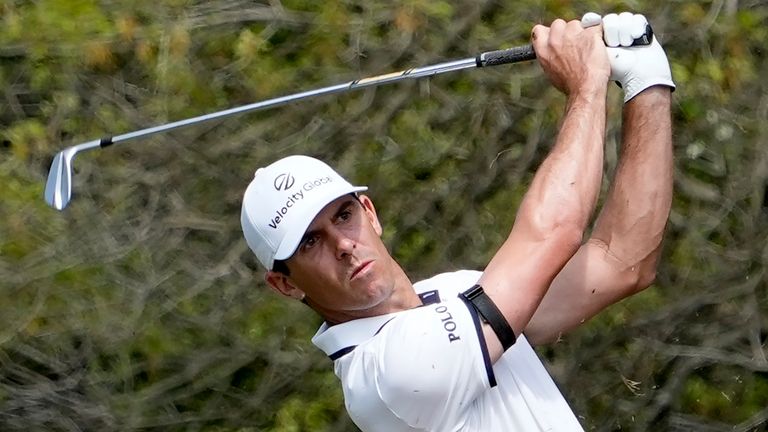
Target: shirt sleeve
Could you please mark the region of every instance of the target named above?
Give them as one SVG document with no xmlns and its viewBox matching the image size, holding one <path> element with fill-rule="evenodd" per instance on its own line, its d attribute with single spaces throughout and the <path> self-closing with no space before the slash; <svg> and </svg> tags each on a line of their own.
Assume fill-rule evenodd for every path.
<svg viewBox="0 0 768 432">
<path fill-rule="evenodd" d="M 374 351 L 376 355 L 375 382 L 380 398 L 394 414 L 412 427 L 429 430 L 450 430 L 462 423 L 467 409 L 478 396 L 496 384 L 480 322 L 475 311 L 458 298 L 447 301 L 411 310 L 390 321 L 371 342 L 376 345 Z"/>
</svg>

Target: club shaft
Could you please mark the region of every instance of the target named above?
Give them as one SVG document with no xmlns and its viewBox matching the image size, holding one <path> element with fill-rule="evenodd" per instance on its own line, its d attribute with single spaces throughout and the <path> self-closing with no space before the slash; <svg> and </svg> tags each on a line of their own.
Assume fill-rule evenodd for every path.
<svg viewBox="0 0 768 432">
<path fill-rule="evenodd" d="M 350 83 L 346 83 L 275 98 L 246 105 L 203 115 L 169 123 L 148 128 L 115 136 L 111 138 L 109 144 L 115 143 L 158 133 L 195 124 L 217 119 L 241 113 L 274 107 L 298 100 L 315 96 L 338 93 L 349 89 Z"/>
<path fill-rule="evenodd" d="M 360 79 L 344 83 L 279 97 L 182 120 L 115 136 L 110 139 L 111 143 L 116 143 L 191 125 L 247 112 L 270 108 L 307 98 L 338 93 L 365 87 L 370 87 L 403 80 L 435 75 L 447 72 L 476 67 L 475 57 L 461 60 L 448 62 Z"/>
<path fill-rule="evenodd" d="M 110 137 L 100 139 L 100 146 L 104 147 L 113 144 L 170 130 L 242 113 L 275 107 L 306 98 L 343 92 L 360 88 L 371 87 L 403 80 L 420 78 L 469 68 L 489 66 L 528 60 L 536 58 L 530 45 L 505 50 L 486 52 L 475 57 L 452 61 L 359 79 L 344 83 L 270 99 L 254 103 L 169 123 Z M 508 53 L 515 53 L 516 57 L 510 57 Z"/>
</svg>

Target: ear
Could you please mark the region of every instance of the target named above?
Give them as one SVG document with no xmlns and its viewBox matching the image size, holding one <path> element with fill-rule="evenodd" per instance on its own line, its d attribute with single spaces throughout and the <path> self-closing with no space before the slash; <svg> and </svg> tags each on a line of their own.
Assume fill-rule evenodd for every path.
<svg viewBox="0 0 768 432">
<path fill-rule="evenodd" d="M 383 231 L 382 227 L 380 223 L 377 215 L 376 210 L 372 201 L 368 196 L 360 194 L 358 198 L 366 214 L 376 233 L 380 236 L 382 235 Z"/>
<path fill-rule="evenodd" d="M 296 286 L 293 283 L 289 277 L 282 273 L 273 271 L 268 271 L 265 276 L 265 280 L 272 290 L 284 296 L 299 300 L 304 299 L 305 293 Z"/>
</svg>

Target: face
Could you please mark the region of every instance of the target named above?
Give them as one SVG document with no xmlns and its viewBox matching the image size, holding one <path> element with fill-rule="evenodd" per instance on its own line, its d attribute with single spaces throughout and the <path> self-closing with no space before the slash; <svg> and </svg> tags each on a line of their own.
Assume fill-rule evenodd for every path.
<svg viewBox="0 0 768 432">
<path fill-rule="evenodd" d="M 372 201 L 362 194 L 358 200 L 347 194 L 327 205 L 311 223 L 294 255 L 286 261 L 290 276 L 268 271 L 267 281 L 276 289 L 285 295 L 296 298 L 304 298 L 309 305 L 329 321 L 336 322 L 388 312 L 386 308 L 395 290 L 394 263 L 380 238 L 382 231 Z"/>
</svg>

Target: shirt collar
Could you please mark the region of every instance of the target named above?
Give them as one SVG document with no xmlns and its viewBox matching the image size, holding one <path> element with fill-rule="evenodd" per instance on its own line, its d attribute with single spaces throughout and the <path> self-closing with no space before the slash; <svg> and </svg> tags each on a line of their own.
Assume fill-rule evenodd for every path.
<svg viewBox="0 0 768 432">
<path fill-rule="evenodd" d="M 327 322 L 323 323 L 313 338 L 312 342 L 334 360 L 351 351 L 358 345 L 369 339 L 380 331 L 383 326 L 401 312 L 397 312 L 378 316 L 358 319 L 339 324 L 330 327 Z M 440 293 L 436 290 L 422 292 L 418 294 L 424 304 L 440 303 Z"/>
<path fill-rule="evenodd" d="M 311 342 L 331 357 L 336 353 L 344 350 L 349 347 L 354 347 L 364 342 L 369 339 L 374 335 L 390 320 L 396 316 L 399 312 L 358 319 L 331 326 L 324 322 L 313 337 Z"/>
</svg>

